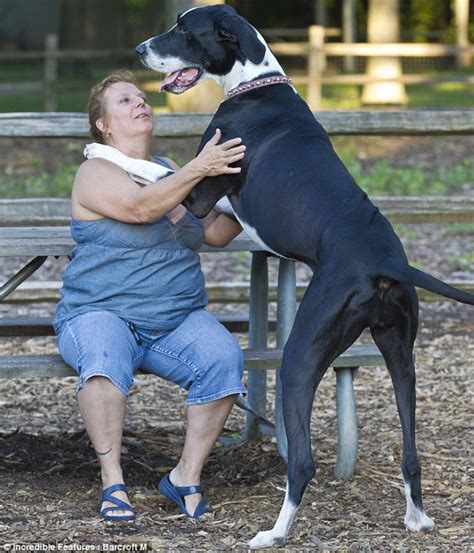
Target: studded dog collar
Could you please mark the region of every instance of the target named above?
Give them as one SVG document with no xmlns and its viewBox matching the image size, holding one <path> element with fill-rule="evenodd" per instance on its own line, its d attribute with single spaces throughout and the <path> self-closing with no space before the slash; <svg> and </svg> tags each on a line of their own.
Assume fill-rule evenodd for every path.
<svg viewBox="0 0 474 553">
<path fill-rule="evenodd" d="M 292 84 L 292 80 L 284 75 L 276 75 L 274 76 L 261 78 L 241 84 L 227 92 L 226 97 L 231 98 L 237 95 L 250 90 L 274 84 L 278 84 L 282 83 L 287 84 Z"/>
</svg>

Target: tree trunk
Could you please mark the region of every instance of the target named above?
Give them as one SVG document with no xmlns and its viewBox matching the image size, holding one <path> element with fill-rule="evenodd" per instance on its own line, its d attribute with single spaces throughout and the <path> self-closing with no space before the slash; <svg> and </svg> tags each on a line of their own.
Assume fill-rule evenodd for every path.
<svg viewBox="0 0 474 553">
<path fill-rule="evenodd" d="M 461 48 L 469 46 L 468 30 L 469 22 L 469 0 L 454 0 L 455 6 L 456 36 L 456 45 Z M 457 56 L 457 64 L 459 68 L 467 68 L 470 66 L 471 56 L 468 52 L 460 52 Z"/>
<path fill-rule="evenodd" d="M 223 91 L 216 85 L 214 81 L 207 80 L 180 95 L 167 94 L 167 104 L 171 112 L 214 112 L 224 97 Z M 185 11 L 193 7 L 218 4 L 224 4 L 225 0 L 172 0 L 175 9 L 174 18 L 176 17 L 177 13 Z"/>
<path fill-rule="evenodd" d="M 399 0 L 370 0 L 368 12 L 368 42 L 373 43 L 397 43 L 399 39 Z M 407 99 L 404 84 L 393 81 L 379 81 L 364 85 L 363 92 L 361 100 L 363 104 L 378 105 L 394 104 L 399 105 L 407 103 Z M 392 79 L 402 76 L 401 62 L 399 58 L 389 57 L 370 57 L 367 64 L 367 73 L 370 77 L 377 78 L 386 77 Z"/>
</svg>

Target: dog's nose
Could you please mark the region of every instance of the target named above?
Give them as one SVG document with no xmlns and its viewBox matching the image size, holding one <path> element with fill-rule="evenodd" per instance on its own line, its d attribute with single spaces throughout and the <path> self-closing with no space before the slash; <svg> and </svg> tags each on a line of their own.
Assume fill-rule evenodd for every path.
<svg viewBox="0 0 474 553">
<path fill-rule="evenodd" d="M 146 50 L 146 44 L 144 43 L 140 43 L 135 49 L 136 53 L 140 56 L 142 56 L 145 54 Z"/>
</svg>

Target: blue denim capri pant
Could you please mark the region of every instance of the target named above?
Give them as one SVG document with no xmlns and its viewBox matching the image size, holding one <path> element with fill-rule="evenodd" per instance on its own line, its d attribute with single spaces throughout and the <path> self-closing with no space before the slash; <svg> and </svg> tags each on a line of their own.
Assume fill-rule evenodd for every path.
<svg viewBox="0 0 474 553">
<path fill-rule="evenodd" d="M 190 313 L 176 329 L 169 331 L 151 331 L 138 327 L 131 328 L 123 319 L 108 311 L 93 311 L 78 315 L 64 323 L 58 335 L 58 348 L 65 362 L 77 371 L 79 378 L 76 390 L 80 391 L 89 378 L 99 376 L 107 378 L 126 396 L 133 381 L 133 375 L 139 369 L 159 376 L 175 383 L 188 392 L 187 405 L 194 405 L 207 403 L 234 394 L 246 393 L 241 381 L 243 370 L 243 353 L 236 338 L 214 317 L 203 308 Z"/>
</svg>

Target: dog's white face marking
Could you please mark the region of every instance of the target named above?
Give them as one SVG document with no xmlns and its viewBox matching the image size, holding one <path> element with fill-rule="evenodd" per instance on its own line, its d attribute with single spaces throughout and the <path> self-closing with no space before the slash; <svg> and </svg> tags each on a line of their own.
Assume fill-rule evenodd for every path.
<svg viewBox="0 0 474 553">
<path fill-rule="evenodd" d="M 425 514 L 425 512 L 420 510 L 414 503 L 411 496 L 411 488 L 409 484 L 405 482 L 405 489 L 407 509 L 404 521 L 407 530 L 411 532 L 418 532 L 424 530 L 430 531 L 434 529 L 435 525 L 434 521 Z"/>
<path fill-rule="evenodd" d="M 146 60 L 147 66 L 154 70 L 165 73 L 173 72 L 183 68 L 183 62 L 182 58 L 177 57 L 173 56 L 159 56 L 151 49 L 147 47 L 147 58 Z M 147 41 L 146 44 L 151 41 Z"/>
<path fill-rule="evenodd" d="M 272 530 L 259 532 L 249 543 L 248 546 L 253 549 L 254 548 L 278 546 L 284 546 L 288 533 L 297 511 L 298 507 L 293 504 L 289 498 L 288 491 L 288 483 L 284 502 L 277 520 Z"/>
</svg>

